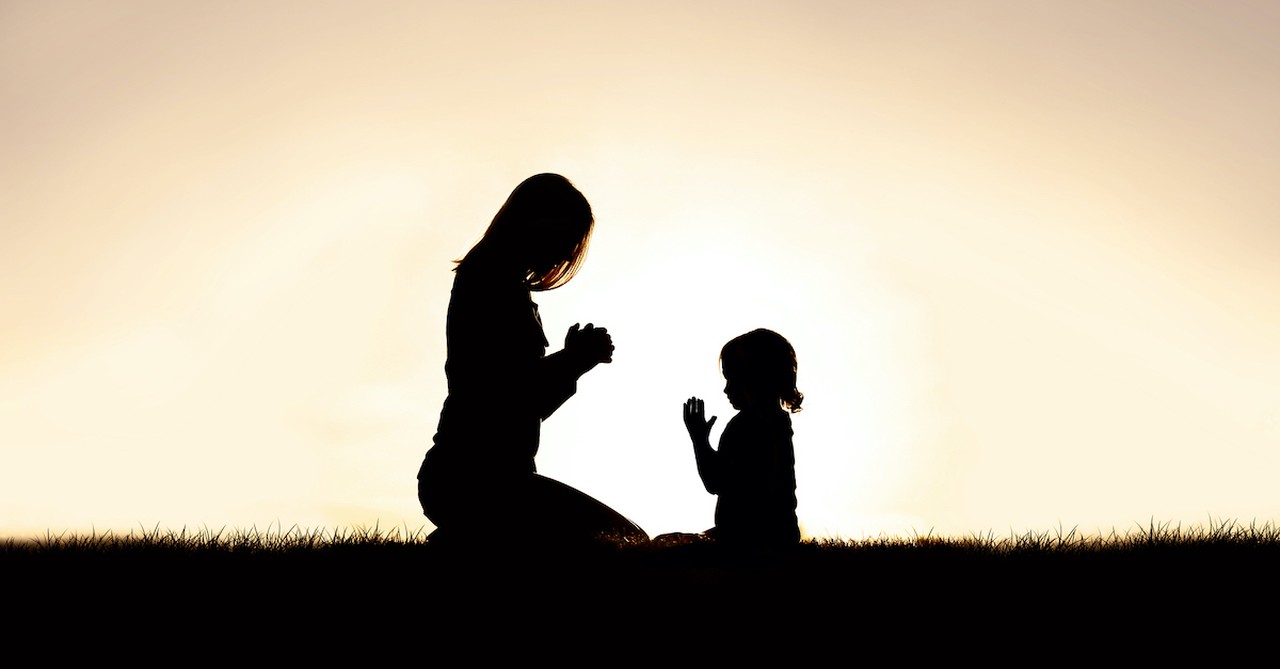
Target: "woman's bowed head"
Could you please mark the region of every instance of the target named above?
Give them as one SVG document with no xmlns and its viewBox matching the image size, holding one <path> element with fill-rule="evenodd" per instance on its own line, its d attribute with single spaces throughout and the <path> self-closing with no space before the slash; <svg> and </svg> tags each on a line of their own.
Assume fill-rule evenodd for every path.
<svg viewBox="0 0 1280 669">
<path fill-rule="evenodd" d="M 517 186 L 492 220 L 482 239 L 458 262 L 456 269 L 475 269 L 483 266 L 486 271 L 519 274 L 531 290 L 540 291 L 554 289 L 567 283 L 578 271 L 585 257 L 594 225 L 594 218 L 588 201 L 565 177 L 555 174 L 545 173 L 530 177 Z"/>
<path fill-rule="evenodd" d="M 558 174 L 542 173 L 528 178 L 516 187 L 494 217 L 484 235 L 458 263 L 455 271 L 479 271 L 493 275 L 517 276 L 532 291 L 550 290 L 569 283 L 584 261 L 594 226 L 594 218 L 590 205 L 583 194 L 566 178 Z M 611 363 L 614 349 L 611 337 L 605 328 L 588 323 L 585 327 L 575 324 L 567 332 L 565 340 L 566 355 L 575 361 L 577 370 L 582 373 L 601 363 Z"/>
</svg>

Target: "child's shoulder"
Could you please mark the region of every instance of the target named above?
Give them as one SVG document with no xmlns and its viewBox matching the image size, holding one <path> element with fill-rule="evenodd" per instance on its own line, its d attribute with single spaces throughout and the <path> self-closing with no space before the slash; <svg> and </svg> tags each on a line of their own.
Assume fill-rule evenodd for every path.
<svg viewBox="0 0 1280 669">
<path fill-rule="evenodd" d="M 792 432 L 790 414 L 780 409 L 776 411 L 771 410 L 753 411 L 745 410 L 739 412 L 731 418 L 725 430 L 741 431 L 751 434 L 762 435 L 783 432 L 790 436 Z"/>
</svg>

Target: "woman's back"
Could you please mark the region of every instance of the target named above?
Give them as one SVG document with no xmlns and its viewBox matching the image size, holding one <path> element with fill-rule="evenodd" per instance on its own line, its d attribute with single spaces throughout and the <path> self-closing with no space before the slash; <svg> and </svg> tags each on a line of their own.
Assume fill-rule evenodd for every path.
<svg viewBox="0 0 1280 669">
<path fill-rule="evenodd" d="M 461 270 L 456 273 L 450 302 L 446 333 L 448 352 L 445 366 L 449 395 L 442 410 L 433 450 L 452 461 L 475 460 L 531 472 L 538 447 L 541 417 L 530 399 L 539 381 L 532 378 L 538 360 L 544 356 L 546 342 L 527 288 L 516 280 L 504 280 L 479 272 Z"/>
</svg>

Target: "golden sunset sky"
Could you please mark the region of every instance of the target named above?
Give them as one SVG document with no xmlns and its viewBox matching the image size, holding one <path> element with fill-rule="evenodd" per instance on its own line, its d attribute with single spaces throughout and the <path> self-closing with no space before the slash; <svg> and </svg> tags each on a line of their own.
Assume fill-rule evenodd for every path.
<svg viewBox="0 0 1280 669">
<path fill-rule="evenodd" d="M 615 337 L 615 363 L 597 368 L 544 427 L 539 470 L 597 497 L 654 533 L 709 528 L 716 499 L 702 491 L 680 413 L 687 396 L 703 396 L 720 429 L 731 415 L 716 361 L 722 343 L 757 326 L 778 330 L 796 346 L 805 410 L 794 417 L 800 523 L 808 537 L 1065 528 L 1122 530 L 1139 521 L 1280 520 L 1280 4 L 1242 1 L 630 2 L 0 1 L 0 535 L 159 527 L 424 527 L 414 481 L 444 398 L 444 323 L 454 260 L 468 250 L 516 183 L 539 171 L 571 178 L 595 207 L 597 228 L 585 268 L 569 286 L 535 296 L 555 346 L 574 322 L 603 324 Z"/>
</svg>

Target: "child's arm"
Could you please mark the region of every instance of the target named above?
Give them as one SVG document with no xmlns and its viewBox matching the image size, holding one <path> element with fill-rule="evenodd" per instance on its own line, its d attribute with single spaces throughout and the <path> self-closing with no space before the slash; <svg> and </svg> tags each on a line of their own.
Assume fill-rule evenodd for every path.
<svg viewBox="0 0 1280 669">
<path fill-rule="evenodd" d="M 716 420 L 713 415 L 709 421 L 705 420 L 705 409 L 703 400 L 692 397 L 684 404 L 684 421 L 692 441 L 699 474 L 707 491 L 712 494 L 718 494 L 720 489 L 720 470 L 717 452 L 711 448 L 709 439 L 710 431 Z"/>
</svg>

